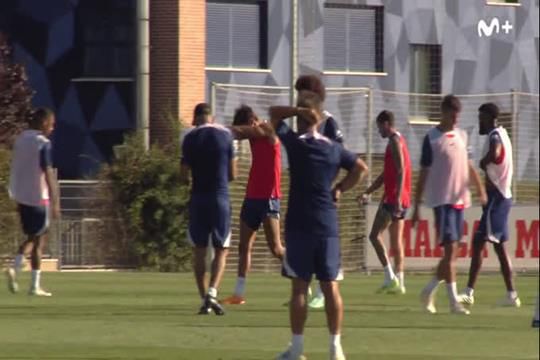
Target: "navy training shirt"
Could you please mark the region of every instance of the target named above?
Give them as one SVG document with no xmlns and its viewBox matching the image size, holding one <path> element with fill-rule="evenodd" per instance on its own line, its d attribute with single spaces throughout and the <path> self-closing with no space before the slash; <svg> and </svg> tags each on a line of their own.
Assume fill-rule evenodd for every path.
<svg viewBox="0 0 540 360">
<path fill-rule="evenodd" d="M 182 163 L 188 165 L 191 169 L 193 181 L 192 190 L 193 193 L 211 193 L 228 195 L 229 169 L 230 163 L 234 156 L 232 135 L 228 129 L 220 125 L 214 124 L 205 124 L 194 129 L 187 134 L 184 139 L 182 145 Z"/>
<path fill-rule="evenodd" d="M 332 184 L 338 174 L 340 168 L 351 170 L 354 166 L 358 156 L 344 149 L 344 146 L 317 133 L 300 135 L 292 131 L 283 121 L 278 127 L 276 131 L 287 152 L 289 161 L 290 184 L 288 210 L 286 217 L 286 231 L 294 232 L 298 231 L 319 236 L 338 237 L 338 227 L 337 210 L 332 197 Z"/>
</svg>

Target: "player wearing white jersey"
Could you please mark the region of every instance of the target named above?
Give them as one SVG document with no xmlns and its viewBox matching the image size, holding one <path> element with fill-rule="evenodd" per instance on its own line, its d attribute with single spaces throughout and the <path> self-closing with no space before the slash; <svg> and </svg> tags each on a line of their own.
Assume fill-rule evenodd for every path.
<svg viewBox="0 0 540 360">
<path fill-rule="evenodd" d="M 22 268 L 26 253 L 31 252 L 32 281 L 28 295 L 43 296 L 51 296 L 52 294 L 42 289 L 40 284 L 42 251 L 45 245 L 51 210 L 53 219 L 59 217 L 60 213 L 59 198 L 57 192 L 57 186 L 52 167 L 51 144 L 48 137 L 54 129 L 55 119 L 54 113 L 48 109 L 41 108 L 34 111 L 29 123 L 30 129 L 23 131 L 17 138 L 14 145 L 10 176 L 9 190 L 11 198 L 17 202 L 22 228 L 28 239 L 19 248 L 12 268 L 6 270 L 9 290 L 14 293 L 18 291 L 17 275 Z"/>
<path fill-rule="evenodd" d="M 461 104 L 458 98 L 452 95 L 446 95 L 441 104 L 441 120 L 438 126 L 431 129 L 426 136 L 422 147 L 421 168 L 416 190 L 415 206 L 412 220 L 415 225 L 420 217 L 419 207 L 425 190 L 425 200 L 427 206 L 433 208 L 437 231 L 437 236 L 439 244 L 444 247 L 444 255 L 439 264 L 434 278 L 422 291 L 421 298 L 425 309 L 431 313 L 436 313 L 434 297 L 437 288 L 440 282 L 445 281 L 450 302 L 451 313 L 458 314 L 470 314 L 459 302 L 456 281 L 456 264 L 458 252 L 458 244 L 463 234 L 463 209 L 470 206 L 469 178 L 473 180 L 478 189 L 482 204 L 486 203 L 486 194 L 478 174 L 469 160 L 467 148 L 467 134 L 456 126 L 461 108 Z"/>
<path fill-rule="evenodd" d="M 520 307 L 521 303 L 513 283 L 511 262 L 505 247 L 505 242 L 509 239 L 508 224 L 508 218 L 512 203 L 511 183 L 513 174 L 512 145 L 506 129 L 498 125 L 497 121 L 499 109 L 495 103 L 485 103 L 478 108 L 479 134 L 487 136 L 479 166 L 485 171 L 486 186 L 488 198 L 488 204 L 484 206 L 479 226 L 475 233 L 473 241 L 473 249 L 470 267 L 468 284 L 464 293 L 460 297 L 461 302 L 472 305 L 474 301 L 474 289 L 482 263 L 482 251 L 488 241 L 492 243 L 500 263 L 501 270 L 507 289 L 507 295 L 499 304 L 505 306 Z"/>
</svg>

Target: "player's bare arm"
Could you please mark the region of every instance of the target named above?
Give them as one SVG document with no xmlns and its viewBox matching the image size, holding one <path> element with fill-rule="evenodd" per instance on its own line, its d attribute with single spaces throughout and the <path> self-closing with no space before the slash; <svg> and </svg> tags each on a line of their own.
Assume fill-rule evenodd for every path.
<svg viewBox="0 0 540 360">
<path fill-rule="evenodd" d="M 311 125 L 317 124 L 321 116 L 314 110 L 309 108 L 289 106 L 272 106 L 269 110 L 271 124 L 274 129 L 278 127 L 281 122 L 285 119 L 290 118 L 296 116 L 301 116 L 305 120 Z"/>
<path fill-rule="evenodd" d="M 340 197 L 342 193 L 351 189 L 360 181 L 364 178 L 368 171 L 368 167 L 364 161 L 358 158 L 355 164 L 352 169 L 348 171 L 347 175 L 338 183 L 334 187 L 332 191 L 333 196 L 335 203 L 339 202 Z"/>
<path fill-rule="evenodd" d="M 490 144 L 488 153 L 481 159 L 480 163 L 480 167 L 482 170 L 486 170 L 488 164 L 493 163 L 497 163 L 497 159 L 499 159 L 501 155 L 502 149 L 502 144 L 499 142 L 491 142 Z"/>
<path fill-rule="evenodd" d="M 255 126 L 244 125 L 236 126 L 231 126 L 230 129 L 232 132 L 235 139 L 240 140 L 245 140 L 268 139 L 271 143 L 275 144 L 278 140 L 274 130 L 273 126 L 266 122 L 262 122 Z"/>
<path fill-rule="evenodd" d="M 486 205 L 487 203 L 487 196 L 484 184 L 482 183 L 480 175 L 479 175 L 474 166 L 472 162 L 473 161 L 469 161 L 469 177 L 473 182 L 477 190 L 477 193 L 479 197 L 480 201 L 482 205 Z"/>
<path fill-rule="evenodd" d="M 60 216 L 60 206 L 58 189 L 57 182 L 55 177 L 53 167 L 48 166 L 45 171 L 45 178 L 49 191 L 51 203 L 52 215 L 53 219 L 58 219 Z"/>
<path fill-rule="evenodd" d="M 229 180 L 230 182 L 235 180 L 237 176 L 238 171 L 237 168 L 237 162 L 236 158 L 234 158 L 230 160 L 229 165 Z"/>
<path fill-rule="evenodd" d="M 416 225 L 420 217 L 420 207 L 427 177 L 429 173 L 429 167 L 421 167 L 421 169 L 418 177 L 416 189 L 415 194 L 415 201 L 413 213 L 412 218 L 412 223 L 413 227 Z"/>
</svg>

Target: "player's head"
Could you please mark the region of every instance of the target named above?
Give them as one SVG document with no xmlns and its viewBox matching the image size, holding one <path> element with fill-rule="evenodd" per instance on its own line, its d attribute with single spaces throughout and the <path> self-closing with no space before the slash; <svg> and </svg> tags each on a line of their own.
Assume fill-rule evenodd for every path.
<svg viewBox="0 0 540 360">
<path fill-rule="evenodd" d="M 55 124 L 55 116 L 53 111 L 47 108 L 36 108 L 32 113 L 28 121 L 30 128 L 41 131 L 45 136 L 49 136 L 53 132 Z"/>
<path fill-rule="evenodd" d="M 235 110 L 233 121 L 233 126 L 253 126 L 257 125 L 259 121 L 257 117 L 252 108 L 246 105 L 242 105 Z"/>
<path fill-rule="evenodd" d="M 322 102 L 324 102 L 326 93 L 325 92 L 325 86 L 319 76 L 313 75 L 302 75 L 296 80 L 295 84 L 295 88 L 298 92 L 305 91 L 310 91 L 316 93 L 320 98 Z"/>
<path fill-rule="evenodd" d="M 493 103 L 484 103 L 478 108 L 479 130 L 479 135 L 485 135 L 489 133 L 496 125 L 497 119 L 499 115 L 499 109 L 497 105 Z"/>
<path fill-rule="evenodd" d="M 322 117 L 322 105 L 323 101 L 317 93 L 310 91 L 303 90 L 299 92 L 297 100 L 297 107 L 308 108 L 314 110 L 317 115 L 318 120 L 316 124 L 313 124 L 309 121 L 299 116 L 297 118 L 298 132 L 305 132 L 311 129 L 316 127 L 320 122 Z"/>
<path fill-rule="evenodd" d="M 376 122 L 379 133 L 383 138 L 387 138 L 393 133 L 395 124 L 394 114 L 390 111 L 384 110 L 377 115 Z"/>
<path fill-rule="evenodd" d="M 195 126 L 199 126 L 208 123 L 212 123 L 213 119 L 211 113 L 211 107 L 206 103 L 200 103 L 196 105 L 194 109 L 192 125 Z"/>
<path fill-rule="evenodd" d="M 442 116 L 441 120 L 441 124 L 450 126 L 454 127 L 457 123 L 457 120 L 462 108 L 460 100 L 455 95 L 449 94 L 444 97 L 441 103 L 441 112 Z"/>
</svg>

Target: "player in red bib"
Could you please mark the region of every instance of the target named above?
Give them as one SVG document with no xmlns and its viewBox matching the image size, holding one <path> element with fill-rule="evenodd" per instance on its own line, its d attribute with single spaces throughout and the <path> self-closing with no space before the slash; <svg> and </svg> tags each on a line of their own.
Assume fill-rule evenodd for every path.
<svg viewBox="0 0 540 360">
<path fill-rule="evenodd" d="M 369 237 L 371 242 L 384 269 L 384 283 L 378 291 L 380 293 L 405 293 L 404 276 L 404 255 L 402 239 L 404 224 L 404 219 L 411 202 L 411 166 L 408 149 L 405 139 L 395 128 L 395 122 L 393 113 L 389 111 L 383 111 L 376 117 L 376 122 L 381 137 L 388 139 L 384 160 L 384 167 L 383 171 L 362 195 L 363 202 L 373 192 L 384 185 L 384 194 L 378 210 L 375 217 Z M 389 260 L 382 236 L 385 229 L 389 230 L 391 247 L 394 251 L 395 273 Z"/>
<path fill-rule="evenodd" d="M 235 113 L 232 130 L 237 140 L 249 139 L 252 156 L 252 163 L 249 175 L 245 199 L 242 206 L 240 217 L 240 232 L 238 277 L 233 295 L 222 302 L 229 304 L 245 304 L 245 291 L 246 277 L 251 265 L 251 251 L 256 237 L 256 233 L 262 223 L 269 248 L 273 255 L 280 260 L 283 258 L 284 250 L 280 240 L 280 226 L 279 222 L 281 193 L 280 188 L 281 166 L 281 145 L 272 127 L 259 119 L 249 106 L 242 105 Z"/>
</svg>

